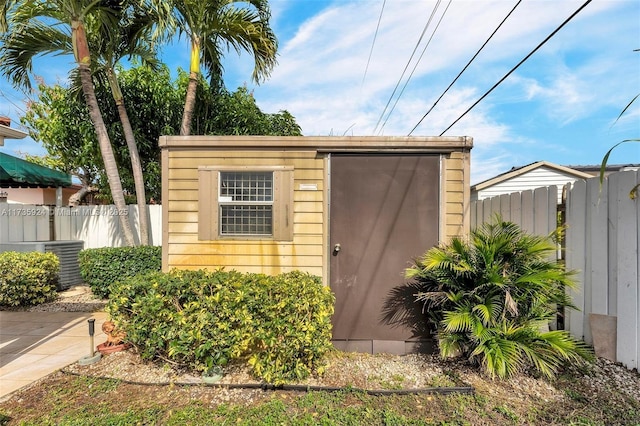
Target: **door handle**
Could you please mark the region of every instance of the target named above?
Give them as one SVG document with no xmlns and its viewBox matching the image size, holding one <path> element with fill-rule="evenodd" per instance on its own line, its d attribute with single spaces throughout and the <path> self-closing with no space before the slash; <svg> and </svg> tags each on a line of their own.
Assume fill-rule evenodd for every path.
<svg viewBox="0 0 640 426">
<path fill-rule="evenodd" d="M 341 245 L 338 243 L 339 244 L 335 244 L 333 250 L 333 254 L 334 256 L 338 254 L 339 253 L 341 249 Z"/>
</svg>

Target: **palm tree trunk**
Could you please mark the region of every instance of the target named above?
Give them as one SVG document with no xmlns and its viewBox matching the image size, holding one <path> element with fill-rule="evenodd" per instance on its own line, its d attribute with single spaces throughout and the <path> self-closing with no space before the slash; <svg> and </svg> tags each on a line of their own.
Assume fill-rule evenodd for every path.
<svg viewBox="0 0 640 426">
<path fill-rule="evenodd" d="M 198 74 L 191 72 L 190 74 L 183 113 L 183 115 L 180 133 L 181 136 L 189 136 L 191 127 L 192 118 L 195 107 L 196 94 L 198 82 Z"/>
<path fill-rule="evenodd" d="M 124 99 L 113 68 L 109 68 L 107 71 L 109 81 L 114 99 L 116 103 L 125 138 L 130 154 L 138 207 L 140 230 L 140 245 L 146 245 L 150 244 L 149 235 L 149 228 L 148 213 L 143 173 L 139 154 L 134 134 L 127 112 L 124 102 Z"/>
<path fill-rule="evenodd" d="M 82 22 L 73 19 L 72 24 L 72 39 L 74 48 L 74 52 L 79 68 L 83 91 L 91 119 L 95 129 L 103 160 L 108 181 L 114 202 L 119 213 L 126 211 L 126 204 L 114 154 L 98 103 L 95 92 L 91 76 L 90 66 L 90 57 L 86 35 Z M 119 219 L 124 235 L 126 244 L 130 246 L 134 246 L 135 242 L 132 230 L 127 216 L 123 214 L 118 214 Z"/>
<path fill-rule="evenodd" d="M 181 136 L 186 136 L 190 135 L 191 125 L 193 115 L 195 107 L 197 88 L 200 71 L 200 39 L 196 35 L 192 36 L 191 55 L 189 81 L 187 89 L 180 133 Z"/>
</svg>

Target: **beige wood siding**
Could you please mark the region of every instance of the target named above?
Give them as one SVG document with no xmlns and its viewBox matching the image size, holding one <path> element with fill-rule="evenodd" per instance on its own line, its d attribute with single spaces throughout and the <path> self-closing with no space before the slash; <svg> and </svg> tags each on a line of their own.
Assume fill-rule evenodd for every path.
<svg viewBox="0 0 640 426">
<path fill-rule="evenodd" d="M 325 244 L 323 229 L 325 210 L 323 158 L 317 156 L 315 151 L 240 151 L 205 149 L 174 149 L 166 150 L 167 193 L 163 203 L 167 207 L 166 239 L 163 243 L 163 269 L 179 268 L 190 269 L 214 269 L 220 267 L 242 271 L 274 274 L 298 269 L 322 276 L 323 257 Z M 250 238 L 218 239 L 217 235 L 217 169 L 230 170 L 236 168 L 240 170 L 273 169 L 279 173 L 275 185 L 277 193 L 274 199 L 274 238 Z"/>
<path fill-rule="evenodd" d="M 247 272 L 274 274 L 295 270 L 301 270 L 323 277 L 324 282 L 328 284 L 329 265 L 329 197 L 328 176 L 330 172 L 328 159 L 331 153 L 436 154 L 441 155 L 441 177 L 439 237 L 442 242 L 454 236 L 467 234 L 469 227 L 469 162 L 472 139 L 465 137 L 288 137 L 201 136 L 181 137 L 167 136 L 160 139 L 162 151 L 163 271 L 173 268 L 190 269 L 215 269 L 221 267 Z M 203 205 L 207 198 L 213 201 L 217 196 L 217 184 L 212 176 L 202 177 L 202 170 L 217 167 L 246 169 L 270 167 L 291 170 L 293 175 L 289 204 L 294 208 L 279 220 L 291 220 L 292 237 L 277 235 L 273 238 L 216 239 L 198 224 L 204 222 L 213 223 L 212 211 L 205 212 Z M 208 180 L 208 193 L 198 181 L 203 179 Z M 218 229 L 216 224 L 210 230 Z"/>
<path fill-rule="evenodd" d="M 444 217 L 444 221 L 441 221 L 441 242 L 448 242 L 452 237 L 468 235 L 470 225 L 469 215 L 470 201 L 469 187 L 470 183 L 470 153 L 464 152 L 453 152 L 443 157 L 444 188 L 441 192 L 441 200 Z"/>
</svg>

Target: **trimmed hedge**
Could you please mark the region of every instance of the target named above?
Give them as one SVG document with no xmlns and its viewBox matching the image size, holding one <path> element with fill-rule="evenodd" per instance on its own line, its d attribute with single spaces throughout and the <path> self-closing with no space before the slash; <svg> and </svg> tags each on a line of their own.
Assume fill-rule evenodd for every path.
<svg viewBox="0 0 640 426">
<path fill-rule="evenodd" d="M 139 246 L 133 247 L 99 248 L 82 250 L 79 254 L 79 264 L 81 276 L 97 297 L 108 298 L 110 294 L 110 286 L 116 282 L 136 275 L 153 271 L 160 271 L 162 262 L 161 246 Z"/>
<path fill-rule="evenodd" d="M 27 252 L 2 252 L 0 256 L 0 305 L 11 306 L 25 306 L 36 305 L 53 301 L 57 298 L 57 286 L 60 268 L 58 257 L 53 253 Z"/>
<path fill-rule="evenodd" d="M 167 359 L 195 370 L 205 371 L 215 366 L 225 366 L 229 361 L 242 359 L 249 363 L 254 374 L 270 383 L 279 384 L 306 377 L 314 370 L 321 372 L 323 356 L 331 349 L 331 320 L 335 299 L 329 288 L 322 285 L 320 278 L 301 272 L 291 272 L 271 277 L 259 274 L 244 274 L 234 271 L 174 271 L 167 273 L 151 273 L 134 277 L 114 284 L 107 310 L 116 324 L 127 333 L 127 340 L 136 346 L 144 359 Z"/>
</svg>

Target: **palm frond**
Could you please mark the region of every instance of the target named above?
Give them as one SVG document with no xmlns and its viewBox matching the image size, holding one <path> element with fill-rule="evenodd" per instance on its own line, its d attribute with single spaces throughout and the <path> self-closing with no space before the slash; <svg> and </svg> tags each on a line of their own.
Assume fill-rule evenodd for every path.
<svg viewBox="0 0 640 426">
<path fill-rule="evenodd" d="M 451 353 L 454 347 L 463 353 L 469 360 L 482 366 L 489 375 L 505 378 L 531 365 L 547 376 L 553 375 L 561 362 L 581 360 L 587 354 L 586 347 L 565 334 L 543 331 L 546 324 L 554 318 L 558 307 L 571 307 L 571 300 L 564 289 L 575 286 L 571 271 L 566 271 L 547 255 L 555 250 L 555 245 L 549 238 L 528 235 L 515 224 L 496 218 L 494 222 L 485 224 L 473 231 L 468 242 L 457 240 L 448 245 L 429 250 L 415 265 L 411 275 L 425 288 L 418 297 L 435 321 L 441 345 L 441 353 Z"/>
<path fill-rule="evenodd" d="M 558 330 L 539 334 L 534 338 L 521 342 L 521 349 L 527 358 L 538 371 L 548 377 L 553 378 L 561 365 L 565 362 L 579 362 L 592 359 L 592 354 L 590 348 L 583 342 L 575 340 L 565 331 Z"/>
<path fill-rule="evenodd" d="M 443 291 L 422 291 L 415 294 L 415 300 L 422 302 L 427 303 L 431 306 L 436 306 L 441 305 L 446 302 L 451 300 L 448 293 Z"/>
<path fill-rule="evenodd" d="M 631 106 L 640 96 L 640 94 L 637 94 L 637 95 L 633 97 L 629 103 L 625 106 L 619 114 L 615 121 L 612 123 L 611 127 L 613 127 L 621 118 Z M 602 183 L 602 178 L 601 181 Z"/>
<path fill-rule="evenodd" d="M 481 342 L 471 354 L 471 356 L 480 358 L 481 363 L 485 370 L 491 377 L 508 378 L 522 370 L 524 363 L 517 343 L 507 339 L 496 336 L 491 337 L 493 338 Z"/>
<path fill-rule="evenodd" d="M 467 310 L 462 310 L 458 311 L 448 311 L 444 313 L 443 318 L 443 330 L 450 333 L 465 332 L 470 331 L 474 325 L 475 319 L 471 312 Z"/>
<path fill-rule="evenodd" d="M 3 74 L 10 79 L 16 87 L 31 88 L 31 82 L 29 76 L 32 70 L 32 62 L 35 57 L 46 55 L 57 55 L 70 54 L 72 51 L 70 33 L 64 28 L 48 26 L 39 21 L 35 20 L 28 25 L 20 25 L 2 37 L 2 46 L 0 46 L 0 68 Z"/>
<path fill-rule="evenodd" d="M 466 339 L 463 335 L 454 333 L 446 333 L 438 335 L 438 346 L 441 358 L 447 358 L 456 357 L 461 355 L 465 355 L 464 343 Z"/>
<path fill-rule="evenodd" d="M 477 315 L 481 321 L 485 326 L 495 326 L 502 310 L 502 306 L 501 299 L 499 295 L 488 295 L 482 302 L 476 305 L 472 309 L 473 313 Z"/>
<path fill-rule="evenodd" d="M 520 343 L 520 349 L 527 359 L 538 372 L 549 378 L 553 378 L 560 365 L 560 361 L 557 357 L 553 357 L 549 351 L 539 345 L 531 346 Z"/>
<path fill-rule="evenodd" d="M 625 143 L 634 142 L 639 143 L 640 141 L 639 139 L 626 139 L 617 143 L 608 150 L 603 158 L 601 163 L 599 176 L 600 182 L 600 187 L 603 184 L 605 175 L 606 167 L 609 158 L 613 150 L 620 145 Z M 635 99 L 640 95 L 636 95 Z"/>
</svg>

